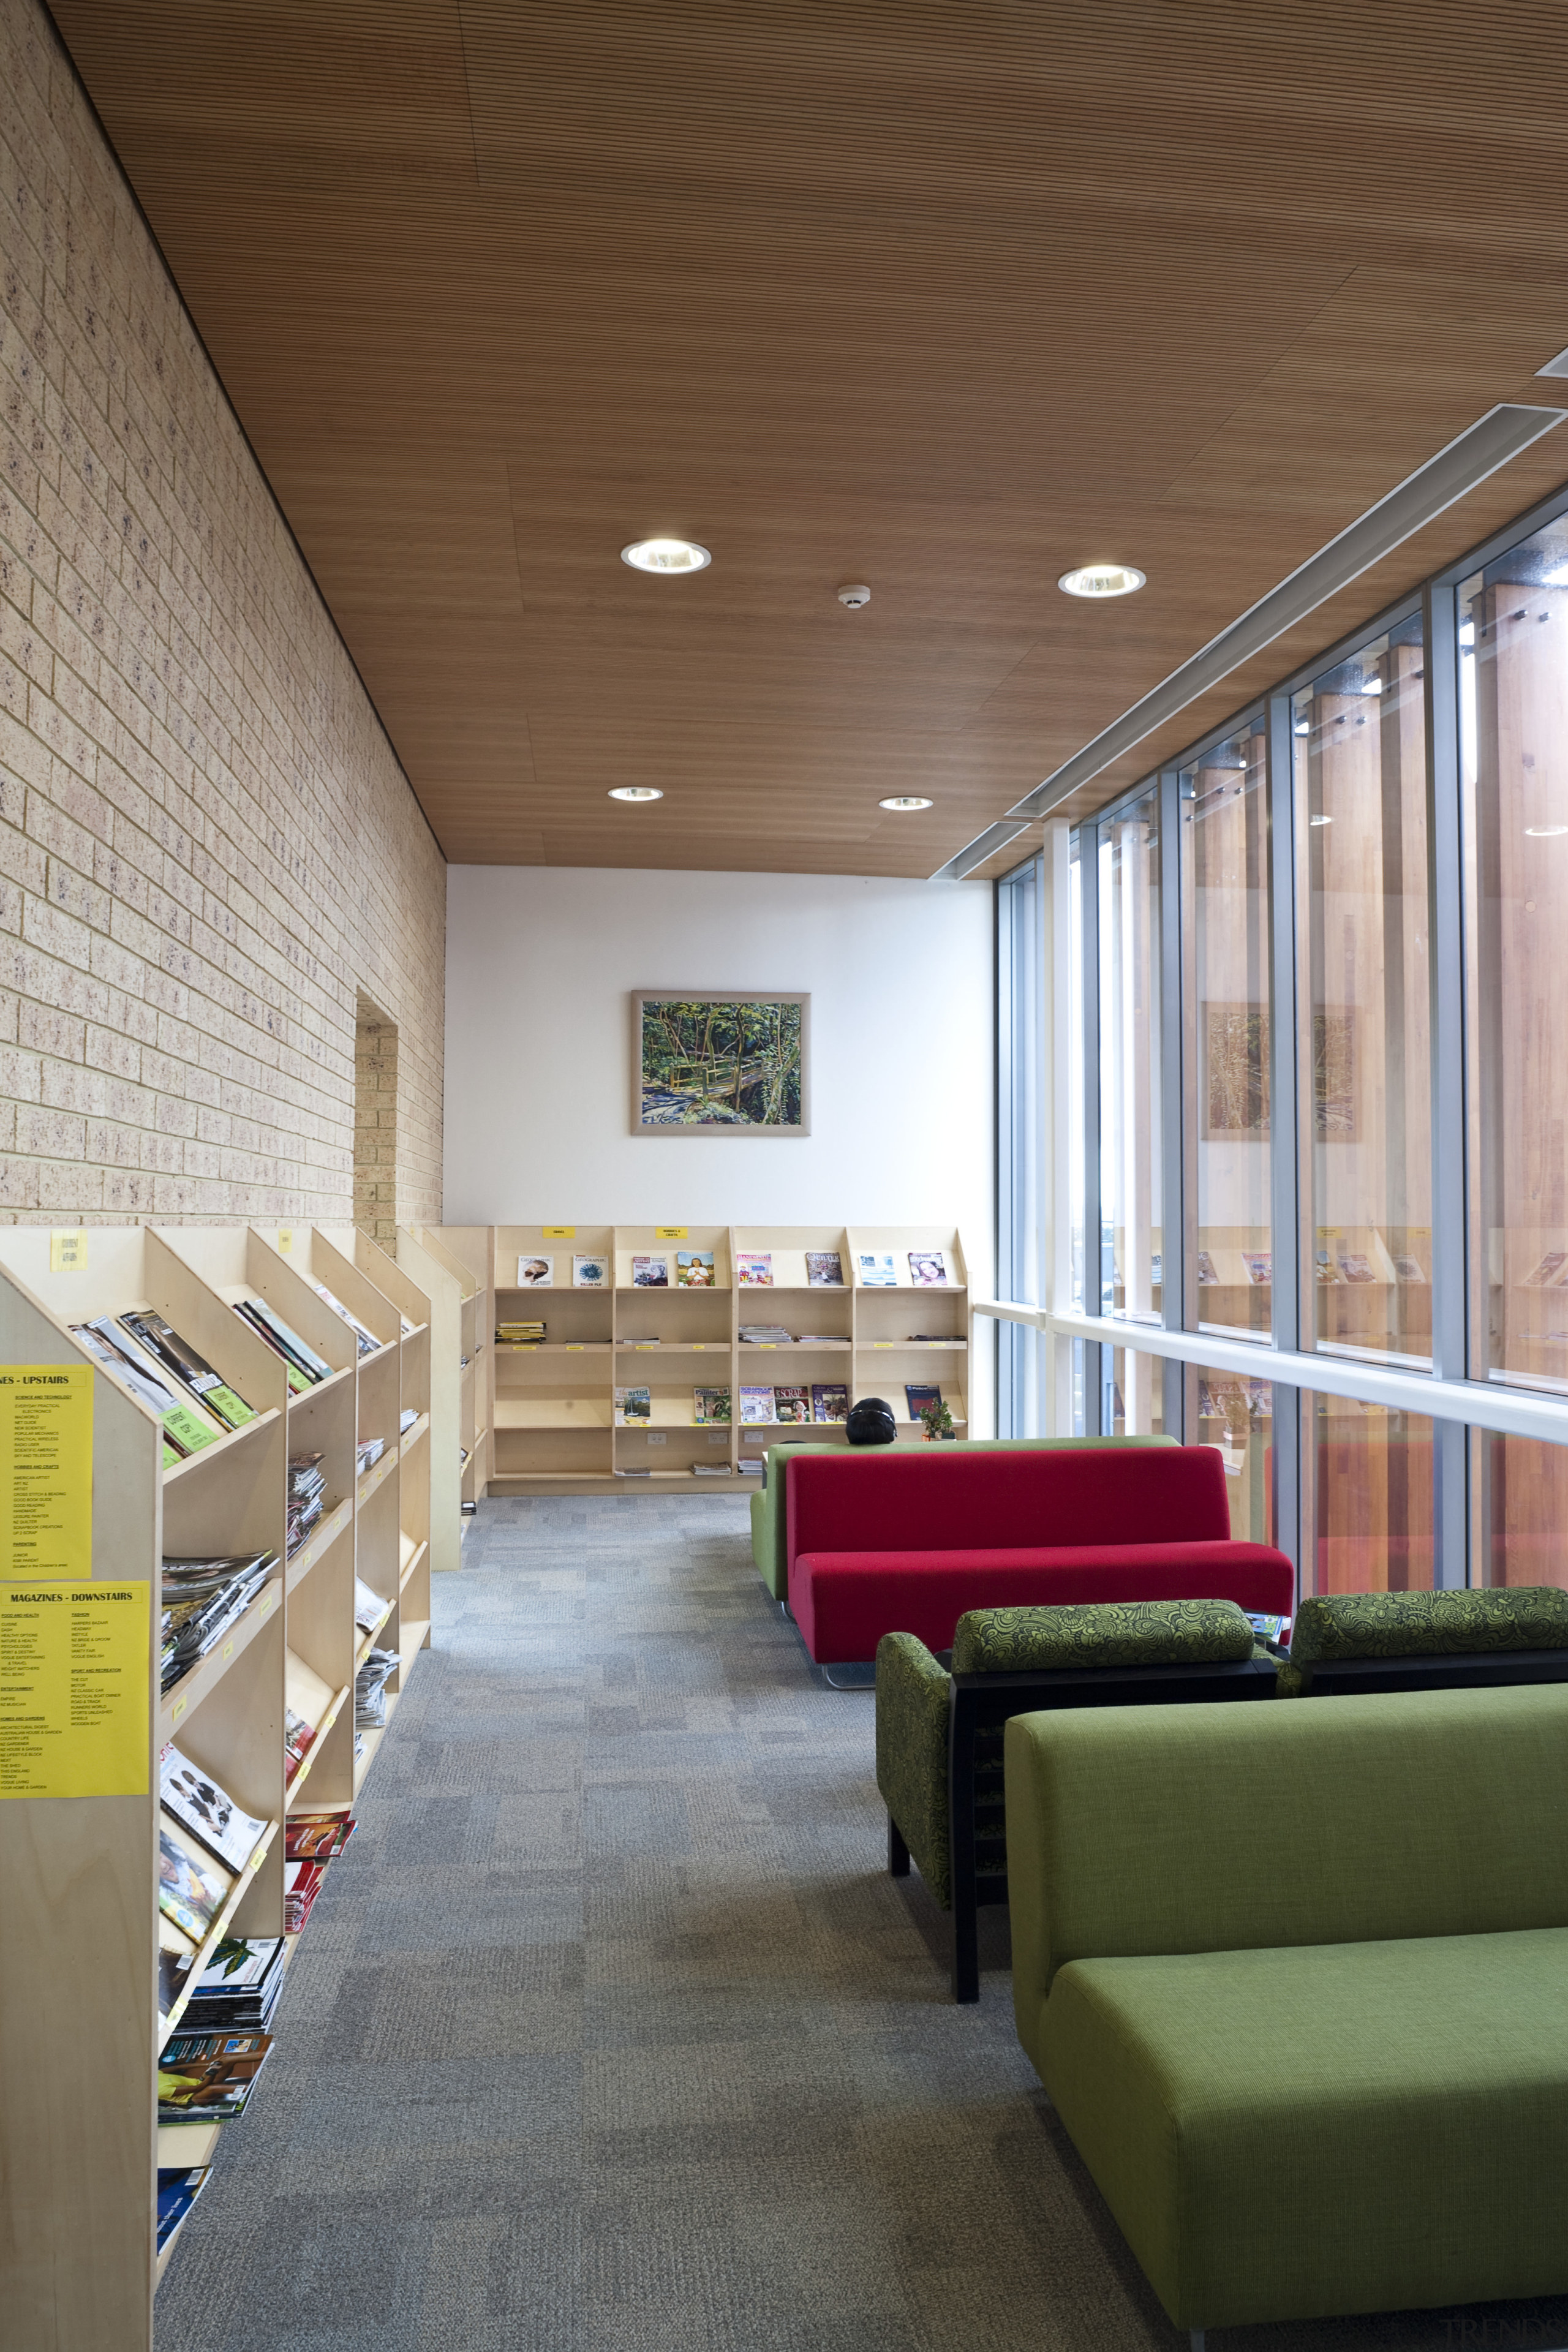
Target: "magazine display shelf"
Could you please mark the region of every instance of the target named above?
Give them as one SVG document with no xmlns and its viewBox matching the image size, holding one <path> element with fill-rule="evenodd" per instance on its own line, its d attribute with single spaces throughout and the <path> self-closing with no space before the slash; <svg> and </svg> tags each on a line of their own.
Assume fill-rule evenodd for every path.
<svg viewBox="0 0 1568 2352">
<path fill-rule="evenodd" d="M 922 1425 L 908 1417 L 906 1384 L 938 1385 L 960 1435 L 966 1430 L 971 1321 L 967 1266 L 961 1236 L 953 1227 L 645 1226 L 509 1224 L 489 1229 L 489 1283 L 497 1332 L 507 1322 L 543 1320 L 542 1342 L 494 1341 L 489 1352 L 489 1493 L 606 1492 L 632 1482 L 723 1492 L 761 1483 L 740 1470 L 741 1459 L 796 1434 L 813 1443 L 843 1439 L 841 1423 L 741 1423 L 741 1388 L 844 1384 L 851 1399 L 879 1393 L 895 1407 L 900 1444 L 924 1443 Z M 731 1391 L 732 1421 L 712 1426 L 696 1422 L 693 1391 L 704 1386 Z M 643 1426 L 616 1426 L 615 1391 L 639 1385 L 649 1390 L 649 1415 Z M 940 1287 L 914 1284 L 910 1254 L 941 1251 L 950 1280 Z M 679 1253 L 712 1256 L 711 1285 L 681 1286 L 675 1278 Z M 809 1282 L 806 1253 L 837 1253 L 845 1278 L 841 1286 Z M 634 1259 L 666 1257 L 671 1279 L 666 1287 L 637 1283 Z M 863 1281 L 860 1257 L 890 1254 L 894 1281 L 886 1287 Z M 737 1284 L 742 1259 L 770 1255 L 772 1284 Z M 794 1336 L 784 1341 L 742 1344 L 741 1325 L 774 1324 Z M 519 1283 L 520 1260 L 552 1260 L 550 1284 Z M 604 1286 L 574 1286 L 574 1262 L 603 1261 Z M 474 1253 L 471 1228 L 462 1229 L 466 1252 Z"/>
<path fill-rule="evenodd" d="M 6 2352 L 152 2352 L 154 2290 L 180 2235 L 155 2254 L 156 2166 L 206 2164 L 222 2124 L 157 2128 L 156 2060 L 184 2004 L 158 2015 L 158 1754 L 171 1738 L 266 1828 L 204 1940 L 283 1932 L 286 1811 L 348 1807 L 383 1736 L 371 1731 L 355 1766 L 353 1681 L 369 1643 L 353 1622 L 355 1572 L 386 1600 L 375 1642 L 400 1649 L 401 1671 L 388 1685 L 388 1716 L 428 1629 L 428 1482 L 418 1467 L 428 1444 L 428 1307 L 415 1286 L 376 1252 L 366 1274 L 355 1234 L 235 1227 L 88 1228 L 84 1264 L 57 1272 L 48 1228 L 0 1228 L 0 1361 L 89 1366 L 93 1390 L 92 1580 L 144 1588 L 148 1612 L 148 1794 L 5 1800 L 0 1811 L 0 2162 L 10 2204 L 0 2274 Z M 72 1337 L 69 1326 L 140 1307 L 158 1312 L 255 1411 L 255 1420 L 165 1469 L 159 1422 Z M 159 1690 L 159 1571 L 163 1557 L 268 1549 L 282 1564 L 218 1643 L 164 1695 Z M 331 1376 L 296 1397 L 279 1357 L 232 1309 L 234 1296 L 261 1297 L 328 1362 Z M 292 1658 L 302 1661 L 331 1693 L 291 1784 L 284 1780 L 283 1713 Z M 307 1541 L 286 1558 L 287 1461 L 304 1451 L 321 1454 L 327 1507 Z M 323 1281 L 383 1344 L 361 1359 L 353 1333 L 310 1286 Z M 355 1441 L 364 1434 L 385 1434 L 387 1449 L 367 1479 L 355 1480 Z M 418 1416 L 399 1442 L 403 1407 Z"/>
<path fill-rule="evenodd" d="M 484 1488 L 489 1440 L 489 1368 L 488 1228 L 398 1228 L 398 1262 L 424 1286 L 429 1297 L 432 1320 L 434 1437 L 432 1457 L 433 1501 L 433 1565 L 437 1570 L 458 1567 L 464 1517 Z"/>
</svg>

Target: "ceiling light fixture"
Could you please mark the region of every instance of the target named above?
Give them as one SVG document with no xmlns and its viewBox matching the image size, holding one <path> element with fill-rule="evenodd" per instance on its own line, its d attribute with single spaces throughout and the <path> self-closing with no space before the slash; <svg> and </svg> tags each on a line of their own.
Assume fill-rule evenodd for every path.
<svg viewBox="0 0 1568 2352">
<path fill-rule="evenodd" d="M 1320 814 L 1310 816 L 1310 824 L 1313 827 L 1324 826 L 1331 824 L 1332 820 L 1331 816 L 1323 814 Z"/>
<path fill-rule="evenodd" d="M 1113 563 L 1095 563 L 1071 570 L 1059 577 L 1058 585 L 1063 592 L 1075 596 L 1092 599 L 1114 598 L 1135 592 L 1146 584 L 1146 575 L 1135 567 Z"/>
<path fill-rule="evenodd" d="M 1537 838 L 1554 838 L 1568 835 L 1568 825 L 1532 826 L 1525 828 L 1527 837 Z"/>
<path fill-rule="evenodd" d="M 917 795 L 895 795 L 879 800 L 879 804 L 883 809 L 899 812 L 910 812 L 929 809 L 934 804 L 931 798 Z"/>
<path fill-rule="evenodd" d="M 646 786 L 629 786 L 610 789 L 607 796 L 621 802 L 640 803 L 660 800 L 664 795 L 661 789 Z"/>
<path fill-rule="evenodd" d="M 1293 724 L 1293 734 L 1298 737 L 1306 737 L 1310 733 L 1310 722 L 1303 719 L 1298 719 Z"/>
<path fill-rule="evenodd" d="M 1012 841 L 1277 639 L 1566 418 L 1568 409 L 1501 403 L 1487 412 L 1084 746 L 942 867 L 932 878 L 964 879 Z"/>
<path fill-rule="evenodd" d="M 696 542 L 678 538 L 656 537 L 630 543 L 621 550 L 621 560 L 628 565 L 642 572 L 671 575 L 696 572 L 709 566 L 711 561 L 710 551 Z"/>
<path fill-rule="evenodd" d="M 1380 695 L 1384 690 L 1384 681 L 1380 677 L 1363 680 L 1360 691 L 1364 695 Z"/>
</svg>

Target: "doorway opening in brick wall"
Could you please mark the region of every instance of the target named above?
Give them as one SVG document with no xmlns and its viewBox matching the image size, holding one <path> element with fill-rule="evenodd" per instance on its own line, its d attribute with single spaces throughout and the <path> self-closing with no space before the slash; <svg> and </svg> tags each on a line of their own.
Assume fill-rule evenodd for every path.
<svg viewBox="0 0 1568 2352">
<path fill-rule="evenodd" d="M 398 1032 L 396 1024 L 361 991 L 356 1004 L 353 1202 L 353 1223 L 391 1253 L 395 1254 L 398 1079 Z"/>
</svg>

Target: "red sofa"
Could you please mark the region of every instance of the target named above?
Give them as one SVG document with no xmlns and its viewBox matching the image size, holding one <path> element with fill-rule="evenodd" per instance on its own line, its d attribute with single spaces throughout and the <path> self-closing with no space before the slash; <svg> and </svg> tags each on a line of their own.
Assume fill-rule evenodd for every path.
<svg viewBox="0 0 1568 2352">
<path fill-rule="evenodd" d="M 1231 1538 L 1224 1462 L 1213 1447 L 1038 1452 L 891 1449 L 877 1456 L 802 1453 L 788 1461 L 788 1601 L 810 1657 L 822 1664 L 870 1660 L 883 1633 L 905 1630 L 936 1651 L 951 1647 L 957 1618 L 969 1609 L 1018 1604 L 1224 1598 L 1250 1612 L 1288 1615 L 1293 1608 L 1294 1570 L 1279 1550 Z"/>
</svg>

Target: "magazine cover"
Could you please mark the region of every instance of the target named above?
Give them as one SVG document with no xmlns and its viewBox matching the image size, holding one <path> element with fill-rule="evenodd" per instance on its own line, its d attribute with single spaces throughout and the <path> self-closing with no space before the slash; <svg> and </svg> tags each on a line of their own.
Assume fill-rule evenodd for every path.
<svg viewBox="0 0 1568 2352">
<path fill-rule="evenodd" d="M 1344 1278 L 1336 1265 L 1331 1262 L 1326 1251 L 1319 1251 L 1316 1257 L 1316 1281 L 1321 1286 L 1331 1286 L 1342 1284 Z"/>
<path fill-rule="evenodd" d="M 938 1251 L 912 1251 L 908 1254 L 911 1284 L 917 1286 L 947 1286 L 948 1279 L 944 1253 Z"/>
<path fill-rule="evenodd" d="M 729 1388 L 699 1387 L 693 1390 L 695 1423 L 700 1424 L 730 1424 L 731 1418 L 731 1399 Z"/>
<path fill-rule="evenodd" d="M 1552 1282 L 1568 1262 L 1568 1253 L 1559 1250 L 1547 1253 L 1523 1279 L 1523 1286 L 1543 1286 Z"/>
<path fill-rule="evenodd" d="M 923 1410 L 942 1405 L 942 1394 L 939 1385 L 906 1383 L 905 1390 L 910 1421 L 918 1422 Z"/>
<path fill-rule="evenodd" d="M 1196 1254 L 1197 1280 L 1200 1286 L 1218 1285 L 1218 1276 L 1209 1252 L 1199 1249 Z"/>
<path fill-rule="evenodd" d="M 161 2251 L 195 2200 L 209 2175 L 209 2166 L 185 2168 L 160 2168 L 158 2171 L 156 2251 Z"/>
<path fill-rule="evenodd" d="M 809 1423 L 812 1417 L 810 1391 L 805 1386 L 784 1385 L 773 1388 L 773 1418 L 778 1423 L 795 1424 Z"/>
<path fill-rule="evenodd" d="M 163 1806 L 214 1853 L 233 1873 L 242 1871 L 268 1824 L 245 1813 L 215 1779 L 200 1770 L 171 1743 L 163 1752 L 160 1764 L 160 1795 Z"/>
<path fill-rule="evenodd" d="M 284 1736 L 286 1782 L 291 1782 L 316 1736 L 314 1727 L 291 1707 L 286 1706 Z"/>
<path fill-rule="evenodd" d="M 329 1861 L 342 1853 L 356 1825 L 353 1815 L 330 1811 L 290 1815 L 286 1827 L 285 1856 L 287 1861 L 302 1860 Z"/>
<path fill-rule="evenodd" d="M 1339 1265 L 1347 1284 L 1372 1284 L 1378 1278 L 1371 1261 L 1364 1254 L 1342 1254 L 1339 1258 Z"/>
<path fill-rule="evenodd" d="M 614 1418 L 616 1426 L 638 1426 L 651 1423 L 651 1399 L 649 1390 L 645 1386 L 616 1387 L 614 1391 Z"/>
<path fill-rule="evenodd" d="M 816 1423 L 845 1423 L 847 1417 L 848 1401 L 847 1385 L 839 1383 L 813 1383 L 811 1391 L 813 1410 L 812 1418 Z"/>
<path fill-rule="evenodd" d="M 1417 1259 L 1410 1255 L 1396 1255 L 1393 1261 L 1397 1280 L 1407 1283 L 1425 1284 L 1427 1278 Z"/>
<path fill-rule="evenodd" d="M 226 1937 L 215 1949 L 193 1989 L 193 1999 L 206 1994 L 256 1990 L 261 1986 L 277 1962 L 284 1946 L 282 1937 L 248 1939 Z"/>
<path fill-rule="evenodd" d="M 773 1419 L 773 1390 L 770 1387 L 742 1385 L 740 1391 L 742 1423 L 771 1423 Z"/>
<path fill-rule="evenodd" d="M 896 1286 L 897 1279 L 893 1254 L 889 1252 L 877 1253 L 861 1253 L 858 1260 L 861 1286 Z"/>
<path fill-rule="evenodd" d="M 665 1256 L 647 1255 L 634 1255 L 632 1261 L 633 1286 L 668 1286 L 668 1259 Z"/>
<path fill-rule="evenodd" d="M 573 1273 L 574 1286 L 591 1288 L 604 1288 L 608 1286 L 607 1263 L 604 1257 L 590 1254 L 574 1255 Z"/>
<path fill-rule="evenodd" d="M 211 2120 L 233 2116 L 242 2112 L 258 2074 L 273 2044 L 266 2034 L 176 2034 L 164 2045 L 158 2063 L 159 2121 Z"/>
<path fill-rule="evenodd" d="M 1255 1286 L 1270 1286 L 1272 1277 L 1272 1262 L 1271 1252 L 1243 1252 L 1242 1255 L 1247 1267 L 1249 1280 Z"/>
<path fill-rule="evenodd" d="M 738 1253 L 736 1262 L 737 1280 L 739 1286 L 771 1286 L 773 1283 L 773 1260 L 770 1253 Z"/>
<path fill-rule="evenodd" d="M 161 1912 L 198 1947 L 202 1944 L 233 1886 L 235 1876 L 208 1856 L 175 1819 L 164 1812 L 160 1819 L 159 1906 Z"/>
<path fill-rule="evenodd" d="M 549 1255 L 519 1255 L 516 1284 L 519 1287 L 552 1286 L 554 1278 L 554 1257 Z"/>
<path fill-rule="evenodd" d="M 677 1286 L 713 1287 L 715 1279 L 713 1252 L 677 1252 Z"/>
<path fill-rule="evenodd" d="M 808 1284 L 813 1286 L 843 1286 L 844 1280 L 841 1255 L 837 1252 L 809 1252 L 805 1253 Z"/>
</svg>

